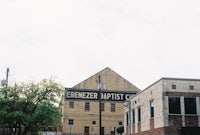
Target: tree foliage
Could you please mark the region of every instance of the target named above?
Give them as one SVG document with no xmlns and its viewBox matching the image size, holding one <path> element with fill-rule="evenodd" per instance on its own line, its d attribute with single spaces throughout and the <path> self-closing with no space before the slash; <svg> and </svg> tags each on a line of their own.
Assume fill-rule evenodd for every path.
<svg viewBox="0 0 200 135">
<path fill-rule="evenodd" d="M 124 126 L 121 126 L 117 128 L 117 132 L 118 134 L 122 134 L 124 131 Z"/>
<path fill-rule="evenodd" d="M 12 86 L 7 87 L 0 89 L 0 124 L 4 127 L 9 128 L 11 132 L 12 131 L 14 135 L 25 135 L 29 132 L 37 132 L 41 126 L 56 126 L 59 124 L 61 116 L 61 112 L 59 110 L 55 105 L 59 103 L 60 101 L 61 94 L 63 93 L 63 87 L 52 79 L 45 79 L 38 83 L 31 82 L 27 83 L 16 84 Z"/>
</svg>

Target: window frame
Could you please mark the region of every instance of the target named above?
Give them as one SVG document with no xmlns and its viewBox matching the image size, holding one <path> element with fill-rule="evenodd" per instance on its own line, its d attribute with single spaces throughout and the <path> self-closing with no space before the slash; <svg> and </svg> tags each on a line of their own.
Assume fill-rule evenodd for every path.
<svg viewBox="0 0 200 135">
<path fill-rule="evenodd" d="M 74 120 L 73 119 L 69 119 L 68 121 L 68 125 L 73 125 L 74 124 Z"/>
<path fill-rule="evenodd" d="M 105 109 L 105 103 L 102 103 L 101 101 L 101 111 L 103 111 L 104 113 Z"/>
<path fill-rule="evenodd" d="M 96 123 L 96 121 L 92 121 L 92 125 L 95 125 Z"/>
<path fill-rule="evenodd" d="M 101 127 L 101 131 L 102 135 L 106 134 L 105 133 L 105 127 Z"/>
<path fill-rule="evenodd" d="M 129 121 L 128 123 L 129 116 L 127 112 L 126 115 L 126 126 L 128 126 Z"/>
<path fill-rule="evenodd" d="M 121 121 L 119 121 L 119 126 L 123 125 L 123 122 Z"/>
<path fill-rule="evenodd" d="M 69 103 L 69 107 L 70 109 L 74 109 L 74 102 L 70 101 Z"/>
<path fill-rule="evenodd" d="M 185 112 L 186 116 L 188 114 L 196 115 L 197 114 L 197 110 L 196 103 L 197 105 L 196 101 L 196 98 L 194 97 L 184 97 L 184 102 Z M 189 102 L 189 100 L 195 100 L 193 102 Z"/>
<path fill-rule="evenodd" d="M 148 103 L 150 103 L 150 118 L 154 118 L 154 109 L 153 102 L 155 101 L 152 100 Z"/>
<path fill-rule="evenodd" d="M 85 126 L 84 129 L 84 135 L 89 135 L 90 133 L 90 127 L 89 126 Z"/>
<path fill-rule="evenodd" d="M 132 123 L 135 124 L 135 109 L 132 109 Z"/>
<path fill-rule="evenodd" d="M 172 89 L 176 89 L 177 88 L 175 84 L 172 84 L 171 87 Z"/>
<path fill-rule="evenodd" d="M 180 97 L 170 96 L 168 98 L 168 113 L 171 115 L 175 115 L 173 114 L 177 115 L 181 115 L 181 101 Z M 177 100 L 178 98 L 179 102 L 177 101 L 171 102 L 170 104 L 170 99 L 172 101 L 173 100 Z M 177 103 L 178 103 L 178 105 L 174 104 Z"/>
<path fill-rule="evenodd" d="M 194 85 L 190 85 L 189 88 L 189 90 L 194 90 Z"/>
<path fill-rule="evenodd" d="M 116 103 L 111 103 L 111 112 L 116 112 Z"/>
<path fill-rule="evenodd" d="M 85 111 L 90 111 L 90 102 L 85 102 Z"/>
<path fill-rule="evenodd" d="M 138 123 L 142 122 L 141 121 L 141 107 L 138 107 L 137 111 L 138 109 Z"/>
</svg>

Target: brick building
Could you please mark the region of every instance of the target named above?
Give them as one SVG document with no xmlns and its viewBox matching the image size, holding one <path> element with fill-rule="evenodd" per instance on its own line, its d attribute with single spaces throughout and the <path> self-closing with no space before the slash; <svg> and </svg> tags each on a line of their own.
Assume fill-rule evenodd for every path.
<svg viewBox="0 0 200 135">
<path fill-rule="evenodd" d="M 128 102 L 130 106 L 129 108 L 125 107 L 125 123 L 124 121 L 126 135 L 128 134 L 135 135 L 199 135 L 200 133 L 200 90 L 200 79 L 191 79 L 169 78 L 162 78 L 156 82 L 149 86 L 149 87 L 130 98 L 130 102 Z"/>
<path fill-rule="evenodd" d="M 101 86 L 103 86 L 101 92 L 101 111 L 102 115 L 101 119 L 102 123 L 101 130 L 104 135 L 116 134 L 116 128 L 123 125 L 124 119 L 124 108 L 123 110 L 124 101 L 128 99 L 132 95 L 140 91 L 138 88 L 122 77 L 110 68 L 106 68 L 92 76 L 80 83 L 71 88 L 66 88 L 66 93 L 63 99 L 63 103 L 62 112 L 67 117 L 63 117 L 62 124 L 62 130 L 63 134 L 76 135 L 99 135 L 99 104 L 98 95 L 99 89 L 97 80 L 100 75 L 101 79 Z"/>
</svg>

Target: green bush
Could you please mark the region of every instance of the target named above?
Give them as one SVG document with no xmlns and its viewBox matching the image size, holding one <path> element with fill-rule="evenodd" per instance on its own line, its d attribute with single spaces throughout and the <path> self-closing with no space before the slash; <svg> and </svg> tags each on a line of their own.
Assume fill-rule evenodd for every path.
<svg viewBox="0 0 200 135">
<path fill-rule="evenodd" d="M 117 128 L 117 132 L 118 134 L 122 134 L 124 131 L 124 126 L 121 126 Z"/>
</svg>

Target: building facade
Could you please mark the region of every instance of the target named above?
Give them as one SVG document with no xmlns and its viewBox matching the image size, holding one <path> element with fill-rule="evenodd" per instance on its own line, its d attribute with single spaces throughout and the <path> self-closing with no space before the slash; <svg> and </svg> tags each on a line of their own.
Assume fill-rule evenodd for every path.
<svg viewBox="0 0 200 135">
<path fill-rule="evenodd" d="M 138 88 L 122 77 L 110 68 L 106 68 L 92 76 L 80 83 L 71 88 L 66 88 L 66 93 L 63 99 L 63 104 L 62 111 L 64 116 L 62 122 L 62 130 L 63 134 L 70 135 L 99 135 L 100 131 L 100 123 L 99 118 L 100 120 L 99 103 L 99 89 L 101 86 L 101 130 L 103 135 L 110 135 L 116 133 L 116 128 L 123 125 L 124 119 L 124 107 L 123 109 L 124 101 L 126 100 L 132 95 L 140 91 Z M 101 82 L 99 86 L 98 80 L 100 76 Z"/>
<path fill-rule="evenodd" d="M 169 78 L 162 78 L 144 90 L 131 97 L 128 105 L 130 106 L 129 109 L 125 107 L 125 120 L 124 125 L 126 134 L 137 135 L 199 135 L 200 131 L 200 99 L 199 101 L 200 95 L 200 79 L 191 79 Z"/>
</svg>

